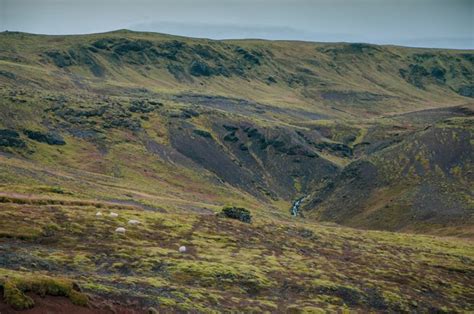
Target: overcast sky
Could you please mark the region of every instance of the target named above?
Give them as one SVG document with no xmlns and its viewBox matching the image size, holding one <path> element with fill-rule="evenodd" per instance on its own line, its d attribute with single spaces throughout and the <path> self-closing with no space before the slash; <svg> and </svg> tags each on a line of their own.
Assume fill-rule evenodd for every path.
<svg viewBox="0 0 474 314">
<path fill-rule="evenodd" d="M 218 39 L 229 38 L 254 38 L 320 41 L 342 41 L 429 47 L 464 48 L 474 49 L 474 0 L 0 0 L 0 30 L 20 31 L 45 34 L 77 34 L 102 32 L 125 28 L 130 29 Z"/>
</svg>

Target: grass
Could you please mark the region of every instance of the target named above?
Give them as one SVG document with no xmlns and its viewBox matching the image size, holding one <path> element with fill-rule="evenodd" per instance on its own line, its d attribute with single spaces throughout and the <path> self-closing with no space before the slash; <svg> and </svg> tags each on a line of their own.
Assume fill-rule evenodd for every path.
<svg viewBox="0 0 474 314">
<path fill-rule="evenodd" d="M 72 78 L 64 73 L 58 73 L 53 63 L 41 64 L 39 53 L 54 50 L 66 52 L 71 49 L 87 48 L 98 39 L 111 39 L 146 40 L 155 45 L 163 45 L 174 40 L 184 43 L 188 48 L 177 56 L 177 62 L 164 58 L 161 63 L 145 61 L 149 64 L 133 64 L 133 53 L 121 57 L 121 63 L 117 65 L 113 54 L 102 52 L 97 53 L 87 52 L 87 56 L 94 58 L 106 71 L 105 77 L 96 78 L 89 70 L 87 63 L 66 67 L 81 76 L 82 84 L 95 86 L 103 90 L 146 88 L 155 93 L 175 94 L 182 92 L 201 92 L 204 88 L 207 95 L 224 95 L 256 100 L 281 108 L 303 109 L 331 115 L 350 117 L 350 114 L 369 115 L 384 112 L 389 108 L 396 112 L 428 105 L 439 106 L 449 103 L 465 103 L 466 99 L 452 92 L 451 88 L 456 90 L 463 84 L 468 84 L 469 77 L 455 71 L 449 74 L 444 85 L 437 85 L 432 82 L 425 89 L 415 88 L 398 75 L 386 75 L 387 72 L 396 73 L 408 67 L 419 54 L 430 53 L 436 56 L 421 64 L 429 69 L 442 59 L 435 54 L 443 54 L 444 61 L 455 65 L 455 69 L 470 66 L 468 60 L 461 55 L 466 51 L 430 50 L 378 46 L 371 51 L 372 57 L 365 53 L 344 53 L 350 46 L 342 44 L 327 44 L 257 41 L 211 41 L 144 33 L 118 31 L 104 34 L 63 37 L 59 40 L 53 37 L 24 34 L 1 34 L 0 41 L 4 47 L 9 47 L 4 52 L 6 58 L 0 65 L 7 70 L 21 77 L 28 77 L 30 82 L 45 82 L 48 89 L 66 88 L 74 93 L 75 85 Z M 243 76 L 233 73 L 229 76 L 192 77 L 192 81 L 177 81 L 167 70 L 167 64 L 179 64 L 186 70 L 197 55 L 191 50 L 200 45 L 210 52 L 221 55 L 204 61 L 211 63 L 219 63 L 230 69 L 240 57 L 234 50 L 244 49 L 262 54 L 260 66 L 249 66 L 243 69 Z M 338 104 L 338 111 L 334 110 L 331 102 L 319 97 L 320 93 L 328 91 L 369 91 L 375 94 L 390 95 L 387 99 L 365 102 L 341 100 Z M 266 78 L 276 74 L 277 84 L 267 84 Z M 17 52 L 21 51 L 20 62 L 11 62 Z M 384 71 L 377 70 L 377 66 L 382 67 Z M 316 94 L 320 100 L 314 101 Z"/>
<path fill-rule="evenodd" d="M 88 303 L 88 299 L 86 295 L 73 289 L 73 281 L 65 279 L 61 279 L 44 276 L 34 276 L 16 272 L 6 272 L 2 270 L 0 273 L 0 283 L 3 288 L 3 296 L 6 303 L 16 310 L 25 310 L 34 307 L 34 302 L 32 298 L 25 294 L 27 292 L 35 293 L 43 297 L 47 295 L 52 296 L 61 296 L 68 297 L 74 305 L 86 306 Z"/>
<path fill-rule="evenodd" d="M 16 33 L 0 33 L 1 56 L 0 71 L 0 128 L 17 131 L 26 148 L 0 147 L 0 279 L 5 301 L 17 310 L 34 306 L 31 294 L 65 296 L 81 306 L 100 298 L 144 308 L 153 307 L 161 311 L 206 312 L 225 311 L 311 313 L 324 312 L 472 312 L 474 251 L 471 219 L 445 222 L 412 220 L 406 207 L 418 199 L 417 188 L 423 183 L 438 187 L 447 203 L 473 204 L 466 190 L 472 170 L 466 158 L 468 133 L 472 131 L 472 118 L 451 114 L 399 114 L 422 109 L 464 104 L 470 100 L 455 92 L 470 81 L 463 68 L 472 73 L 468 51 L 431 50 L 395 47 L 260 41 L 210 41 L 156 34 L 121 31 L 81 36 L 45 36 Z M 350 197 L 362 195 L 363 211 L 344 222 L 353 226 L 465 237 L 451 238 L 354 229 L 318 221 L 327 203 L 313 211 L 301 211 L 306 217 L 290 217 L 291 200 L 322 188 L 357 159 L 369 160 L 377 169 L 381 183 L 365 197 L 362 192 L 336 193 L 330 199 L 339 203 L 341 195 L 349 195 L 347 206 L 357 205 Z M 429 77 L 421 78 L 422 88 L 415 86 L 398 74 L 414 63 L 427 68 L 437 67 L 440 60 L 450 73 L 442 84 Z M 148 42 L 162 55 L 156 60 L 148 49 L 119 55 L 114 49 L 94 52 L 94 43 L 98 40 Z M 26 136 L 25 129 L 58 132 L 67 144 L 59 146 L 34 141 Z M 247 208 L 252 214 L 252 223 L 244 223 L 216 215 L 226 206 Z M 228 70 L 230 75 L 192 76 L 188 67 L 197 58 L 212 68 Z M 354 154 L 347 156 L 334 149 L 315 148 L 314 143 L 345 144 Z M 263 143 L 243 130 L 254 127 L 266 141 L 284 143 L 261 149 Z M 56 66 L 52 50 L 71 56 L 73 64 Z M 131 104 L 136 101 L 163 103 L 142 113 L 139 105 L 130 110 Z M 373 153 L 364 151 L 364 147 L 394 140 L 394 144 Z M 236 125 L 237 143 L 224 140 L 229 131 L 222 125 Z M 174 78 L 169 66 L 181 67 L 183 77 Z M 171 58 L 165 53 L 175 44 L 183 45 Z M 450 145 L 455 157 L 443 159 L 447 150 L 438 149 Z M 201 102 L 176 96 L 204 95 Z M 425 53 L 434 54 L 427 60 L 417 60 Z M 123 235 L 114 232 L 119 226 L 127 229 Z M 303 148 L 315 154 L 298 155 Z M 137 219 L 141 223 L 130 226 L 129 219 Z M 349 188 L 356 186 L 357 180 L 349 180 Z M 260 65 L 247 63 L 257 57 Z M 184 244 L 187 253 L 177 251 Z M 119 217 L 108 216 L 113 210 Z"/>
<path fill-rule="evenodd" d="M 176 309 L 253 309 L 257 311 L 288 310 L 295 308 L 369 309 L 414 310 L 445 307 L 453 311 L 473 310 L 469 301 L 474 293 L 469 281 L 474 271 L 470 261 L 474 260 L 474 248 L 469 241 L 375 231 L 364 231 L 347 228 L 318 225 L 307 222 L 256 217 L 252 225 L 211 215 L 152 212 L 130 207 L 113 210 L 119 213 L 119 218 L 95 217 L 96 208 L 89 205 L 50 205 L 3 203 L 1 210 L 3 216 L 1 228 L 6 236 L 17 241 L 16 262 L 1 265 L 2 278 L 20 278 L 17 268 L 22 268 L 21 276 L 27 283 L 23 285 L 12 281 L 13 298 L 19 298 L 29 304 L 15 289 L 65 295 L 52 281 L 37 281 L 36 276 L 63 277 L 67 268 L 67 288 L 73 280 L 87 293 L 125 300 L 139 299 L 157 307 L 170 307 Z M 38 231 L 34 237 L 21 236 L 21 227 L 14 230 L 4 228 L 28 216 L 17 214 L 20 205 L 35 224 Z M 117 226 L 124 226 L 127 230 L 124 235 L 117 235 L 114 231 Z M 129 226 L 126 221 L 133 218 L 141 221 L 139 225 Z M 184 254 L 178 252 L 179 245 L 186 245 L 188 252 Z M 3 246 L 7 243 L 3 237 L 0 242 Z M 47 284 L 53 284 L 51 288 L 43 288 Z M 286 301 L 280 300 L 283 294 Z"/>
</svg>

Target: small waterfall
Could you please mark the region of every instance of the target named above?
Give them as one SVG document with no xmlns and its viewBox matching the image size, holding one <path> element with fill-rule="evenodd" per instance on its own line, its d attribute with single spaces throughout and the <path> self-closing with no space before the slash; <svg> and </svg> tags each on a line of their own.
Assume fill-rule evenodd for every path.
<svg viewBox="0 0 474 314">
<path fill-rule="evenodd" d="M 297 216 L 300 209 L 301 204 L 305 197 L 301 197 L 293 202 L 293 204 L 291 208 L 291 215 L 293 216 Z"/>
</svg>

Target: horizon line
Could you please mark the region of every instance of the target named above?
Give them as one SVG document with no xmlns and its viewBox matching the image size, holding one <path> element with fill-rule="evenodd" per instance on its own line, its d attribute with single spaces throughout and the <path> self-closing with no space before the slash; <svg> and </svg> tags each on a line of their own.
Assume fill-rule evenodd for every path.
<svg viewBox="0 0 474 314">
<path fill-rule="evenodd" d="M 422 49 L 454 50 L 461 50 L 474 51 L 474 46 L 470 48 L 436 47 L 432 46 L 414 46 L 390 43 L 375 43 L 367 41 L 322 41 L 298 39 L 272 39 L 255 37 L 255 38 L 250 37 L 232 38 L 214 38 L 194 36 L 190 36 L 178 34 L 166 33 L 155 31 L 136 30 L 125 28 L 114 29 L 114 30 L 85 33 L 56 34 L 38 33 L 13 30 L 9 30 L 7 29 L 0 31 L 0 34 L 9 33 L 15 33 L 32 35 L 37 36 L 80 36 L 97 35 L 121 32 L 143 33 L 177 37 L 200 40 L 221 41 L 257 41 L 280 42 L 294 42 L 320 44 L 364 44 L 376 46 L 399 47 L 403 48 Z"/>
</svg>

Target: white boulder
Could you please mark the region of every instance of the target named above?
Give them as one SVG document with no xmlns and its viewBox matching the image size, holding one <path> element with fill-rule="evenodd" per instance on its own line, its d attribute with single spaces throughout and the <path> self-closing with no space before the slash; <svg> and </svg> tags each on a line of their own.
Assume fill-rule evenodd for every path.
<svg viewBox="0 0 474 314">
<path fill-rule="evenodd" d="M 126 231 L 126 229 L 122 227 L 117 227 L 115 231 L 118 233 L 125 233 Z"/>
<path fill-rule="evenodd" d="M 139 224 L 140 222 L 138 220 L 132 219 L 128 221 L 128 224 L 133 225 Z"/>
<path fill-rule="evenodd" d="M 96 214 L 96 216 L 102 216 L 102 212 L 98 211 Z"/>
<path fill-rule="evenodd" d="M 186 248 L 185 246 L 180 246 L 179 249 L 180 254 L 181 253 L 185 253 L 187 249 Z"/>
<path fill-rule="evenodd" d="M 110 215 L 110 217 L 115 217 L 113 218 L 118 217 L 118 214 L 114 212 L 111 212 Z"/>
</svg>

